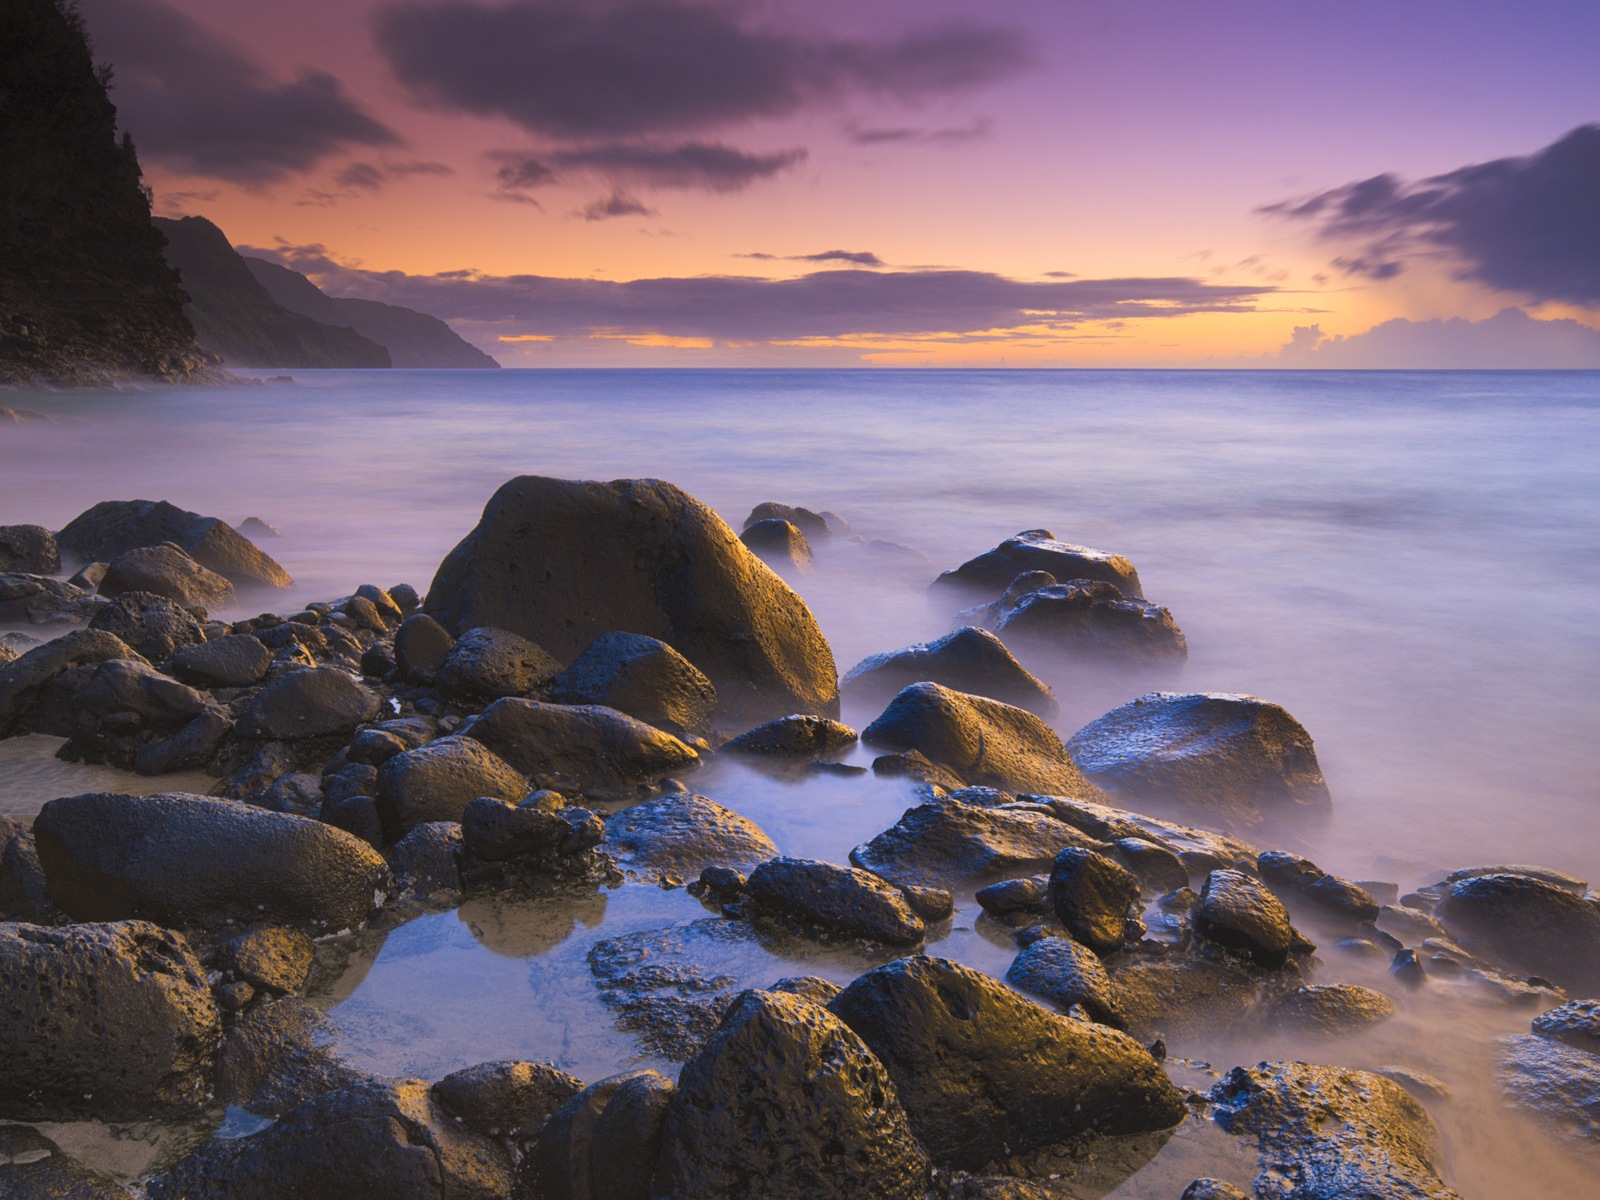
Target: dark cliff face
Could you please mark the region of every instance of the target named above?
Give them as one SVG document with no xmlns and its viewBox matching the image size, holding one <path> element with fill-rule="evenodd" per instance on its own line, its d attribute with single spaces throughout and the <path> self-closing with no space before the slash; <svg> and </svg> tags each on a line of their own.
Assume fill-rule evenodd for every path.
<svg viewBox="0 0 1600 1200">
<path fill-rule="evenodd" d="M 163 237 L 151 224 L 149 202 L 131 140 L 116 138 L 116 111 L 106 95 L 107 74 L 96 71 L 81 22 L 71 5 L 57 0 L 0 0 L 0 383 L 98 384 L 138 376 L 166 380 L 201 379 L 214 372 L 214 360 L 200 348 L 181 307 L 185 298 L 177 274 L 163 261 Z"/>
</svg>

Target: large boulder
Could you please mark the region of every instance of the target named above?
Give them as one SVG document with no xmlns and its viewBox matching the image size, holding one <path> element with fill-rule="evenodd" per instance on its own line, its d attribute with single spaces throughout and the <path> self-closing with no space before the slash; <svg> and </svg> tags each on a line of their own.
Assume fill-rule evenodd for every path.
<svg viewBox="0 0 1600 1200">
<path fill-rule="evenodd" d="M 561 664 L 540 646 L 517 634 L 503 629 L 480 627 L 463 632 L 446 654 L 435 673 L 435 684 L 444 697 L 463 703 L 482 703 L 509 696 L 524 696 L 548 683 L 561 669 Z"/>
<path fill-rule="evenodd" d="M 266 741 L 294 740 L 352 733 L 361 725 L 377 717 L 381 702 L 377 694 L 342 669 L 330 666 L 291 671 L 250 696 L 240 706 L 235 730 L 242 737 Z"/>
<path fill-rule="evenodd" d="M 58 1121 L 92 1118 L 112 1121 L 145 1119 L 154 1113 L 196 1110 L 206 1102 L 212 1055 L 221 1032 L 218 1014 L 202 968 L 182 936 L 143 921 L 50 927 L 0 923 L 0 1049 L 6 1068 L 0 1075 L 0 1108 L 11 1118 Z"/>
<path fill-rule="evenodd" d="M 176 600 L 149 592 L 130 591 L 122 593 L 96 609 L 89 623 L 89 629 L 112 634 L 125 642 L 142 656 L 156 663 L 163 662 L 180 649 L 205 641 L 205 634 L 197 619 Z"/>
<path fill-rule="evenodd" d="M 148 1200 L 244 1200 L 282 1197 L 297 1200 L 506 1200 L 512 1190 L 513 1166 L 509 1152 L 492 1139 L 473 1133 L 438 1106 L 424 1081 L 366 1079 L 316 1097 L 288 1111 L 269 1127 L 247 1137 L 213 1140 L 147 1185 Z"/>
<path fill-rule="evenodd" d="M 887 1073 L 856 1034 L 828 1011 L 793 995 L 748 991 L 738 999 L 704 1049 L 681 1070 L 677 1096 L 669 1106 L 660 1159 L 650 1195 L 655 1200 L 747 1200 L 758 1195 L 769 1200 L 832 1200 L 866 1194 L 883 1200 L 925 1200 L 928 1166 Z"/>
<path fill-rule="evenodd" d="M 249 634 L 229 634 L 200 643 L 183 647 L 173 655 L 169 668 L 178 679 L 194 686 L 208 688 L 234 688 L 251 686 L 265 679 L 273 654 L 260 640 Z"/>
<path fill-rule="evenodd" d="M 698 753 L 679 739 L 614 710 L 597 705 L 569 706 L 510 697 L 498 700 L 459 727 L 458 732 L 482 742 L 539 788 L 550 788 L 570 794 L 591 793 L 607 798 L 636 798 L 641 787 L 649 787 L 698 763 Z"/>
<path fill-rule="evenodd" d="M 232 606 L 235 600 L 235 586 L 224 577 L 203 567 L 175 544 L 164 543 L 154 546 L 140 547 L 124 552 L 109 563 L 98 589 L 101 596 L 114 597 L 126 592 L 141 592 L 164 596 L 184 606 L 220 609 Z"/>
<path fill-rule="evenodd" d="M 201 716 L 208 708 L 207 696 L 159 672 L 143 661 L 109 660 L 99 665 L 87 684 L 69 701 L 75 727 L 61 757 L 95 763 L 105 763 L 132 770 L 142 749 L 157 740 L 169 737 Z M 219 728 L 226 729 L 227 718 L 218 710 Z"/>
<path fill-rule="evenodd" d="M 1098 798 L 1098 793 L 1073 763 L 1059 737 L 1043 720 L 1028 711 L 987 698 L 958 692 L 935 683 L 923 682 L 905 687 L 861 736 L 866 744 L 901 751 L 918 751 L 934 762 L 948 766 L 969 784 L 986 785 L 1006 790 Z"/>
<path fill-rule="evenodd" d="M 1573 991 L 1589 992 L 1600 990 L 1600 908 L 1559 886 L 1527 875 L 1493 874 L 1464 878 L 1447 886 L 1432 914 L 1467 948 L 1517 971 L 1540 974 Z"/>
<path fill-rule="evenodd" d="M 292 578 L 275 562 L 222 520 L 182 510 L 165 501 L 105 501 L 86 511 L 61 530 L 57 539 L 63 552 L 81 562 L 110 561 L 129 550 L 173 542 L 197 562 L 239 586 L 290 587 Z"/>
<path fill-rule="evenodd" d="M 933 682 L 962 693 L 986 697 L 1051 719 L 1060 708 L 1052 690 L 1020 664 L 997 636 L 976 626 L 965 626 L 936 640 L 868 657 L 856 665 L 841 679 L 841 694 L 847 699 L 875 705 L 884 704 L 904 688 L 916 682 Z"/>
<path fill-rule="evenodd" d="M 1065 847 L 1101 845 L 1069 824 L 1034 806 L 981 807 L 947 797 L 907 810 L 895 825 L 854 850 L 850 861 L 901 886 L 934 886 L 979 885 L 1001 879 L 1020 877 L 1049 869 Z"/>
<path fill-rule="evenodd" d="M 693 877 L 706 867 L 725 867 L 741 871 L 777 855 L 777 846 L 753 821 L 704 797 L 679 790 L 631 805 L 606 819 L 606 840 L 601 846 L 623 868 L 641 872 L 663 874 L 682 879 Z"/>
<path fill-rule="evenodd" d="M 837 716 L 837 675 L 831 651 L 807 605 L 750 551 L 715 513 L 673 485 L 654 480 L 583 482 L 524 475 L 503 485 L 489 502 L 477 527 L 445 558 L 427 594 L 426 610 L 454 633 L 485 625 L 516 631 L 568 662 L 600 634 L 617 630 L 655 637 L 673 646 L 709 678 L 717 690 L 720 716 L 749 723 L 800 711 Z"/>
<path fill-rule="evenodd" d="M 1072 737 L 1066 749 L 1085 776 L 1120 800 L 1153 802 L 1170 808 L 1182 808 L 1238 826 L 1255 826 L 1266 820 L 1307 813 L 1324 814 L 1332 803 L 1309 734 L 1285 709 L 1250 696 L 1223 693 L 1156 693 L 1137 698 L 1091 722 Z"/>
<path fill-rule="evenodd" d="M 418 825 L 430 822 L 459 822 L 468 803 L 477 797 L 492 797 L 513 802 L 522 800 L 531 790 L 526 779 L 518 771 L 479 742 L 469 737 L 452 735 L 390 756 L 378 771 L 378 810 L 389 839 L 397 841 Z"/>
<path fill-rule="evenodd" d="M 1126 597 L 1142 598 L 1142 593 L 1137 573 L 1132 563 L 1124 557 L 1058 541 L 1049 530 L 1027 530 L 1003 542 L 993 550 L 973 558 L 954 570 L 942 573 L 933 585 L 937 589 L 974 594 L 996 595 L 1023 572 L 1037 571 L 1047 572 L 1057 580 L 1101 580 L 1115 585 Z"/>
<path fill-rule="evenodd" d="M 362 840 L 324 823 L 229 801 L 178 793 L 147 796 L 92 793 L 47 802 L 35 820 L 34 833 L 51 900 L 74 920 L 108 920 L 141 917 L 172 925 L 268 922 L 327 933 L 357 926 L 368 918 L 388 888 L 388 870 L 382 858 Z"/>
<path fill-rule="evenodd" d="M 681 738 L 706 737 L 711 731 L 711 722 L 717 706 L 717 692 L 709 679 L 695 666 L 664 641 L 638 634 L 611 631 L 595 639 L 551 684 L 548 697 L 555 703 L 608 706 Z"/>
<path fill-rule="evenodd" d="M 1437 1129 L 1425 1110 L 1397 1082 L 1362 1071 L 1300 1063 L 1261 1063 L 1249 1068 L 1236 1068 L 1210 1091 L 1214 1121 L 1229 1133 L 1255 1137 L 1260 1165 L 1256 1194 L 1291 1200 L 1319 1200 L 1348 1197 L 1366 1200 L 1460 1200 L 1438 1177 L 1439 1146 Z"/>
<path fill-rule="evenodd" d="M 897 960 L 857 978 L 829 1005 L 885 1065 L 919 1139 L 940 1164 L 972 1171 L 1005 1154 L 1029 1151 L 1085 1132 L 1128 1134 L 1171 1128 L 1187 1114 L 1182 1097 L 1147 1050 L 1122 1032 L 1054 1014 L 977 971 L 946 960 L 920 957 Z"/>
<path fill-rule="evenodd" d="M 54 534 L 47 528 L 35 525 L 0 525 L 0 572 L 18 572 L 40 575 L 54 575 L 61 567 L 58 545 Z"/>
<path fill-rule="evenodd" d="M 758 912 L 811 929 L 892 946 L 915 946 L 923 940 L 926 927 L 899 889 L 866 870 L 789 857 L 778 857 L 758 865 L 748 878 L 747 891 Z"/>
<path fill-rule="evenodd" d="M 140 655 L 116 635 L 91 629 L 73 632 L 35 647 L 13 661 L 0 666 L 0 738 L 31 732 L 42 732 L 64 737 L 72 732 L 71 698 L 89 682 L 99 664 L 112 660 L 142 661 Z"/>
</svg>

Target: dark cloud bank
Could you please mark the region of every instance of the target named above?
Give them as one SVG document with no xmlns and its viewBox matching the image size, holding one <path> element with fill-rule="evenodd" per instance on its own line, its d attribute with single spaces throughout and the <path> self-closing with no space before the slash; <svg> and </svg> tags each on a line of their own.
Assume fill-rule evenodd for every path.
<svg viewBox="0 0 1600 1200">
<path fill-rule="evenodd" d="M 1533 154 L 1476 164 L 1412 184 L 1386 173 L 1298 201 L 1273 205 L 1263 211 L 1316 224 L 1322 236 L 1354 248 L 1335 262 L 1347 272 L 1381 280 L 1401 273 L 1409 259 L 1421 254 L 1444 255 L 1459 264 L 1459 277 L 1536 300 L 1589 306 L 1600 304 L 1600 126 L 1586 124 Z"/>
<path fill-rule="evenodd" d="M 1326 336 L 1317 325 L 1296 328 L 1292 340 L 1262 365 L 1287 368 L 1348 369 L 1600 369 L 1600 331 L 1570 319 L 1538 320 L 1513 306 L 1481 322 L 1458 318 L 1423 321 L 1395 318 L 1362 333 L 1348 336 Z"/>
</svg>

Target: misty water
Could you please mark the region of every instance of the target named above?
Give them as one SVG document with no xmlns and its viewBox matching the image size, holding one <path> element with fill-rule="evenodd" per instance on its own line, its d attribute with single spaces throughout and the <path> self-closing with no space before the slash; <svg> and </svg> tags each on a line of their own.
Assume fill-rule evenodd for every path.
<svg viewBox="0 0 1600 1200">
<path fill-rule="evenodd" d="M 1176 687 L 1252 693 L 1285 705 L 1311 732 L 1335 802 L 1327 823 L 1254 835 L 1350 878 L 1389 880 L 1408 890 L 1447 869 L 1483 863 L 1532 862 L 1594 881 L 1600 862 L 1600 373 L 759 372 L 294 372 L 294 382 L 198 391 L 16 395 L 5 402 L 56 417 L 54 424 L 0 427 L 0 522 L 60 526 L 100 499 L 158 498 L 233 522 L 258 515 L 285 535 L 266 547 L 297 579 L 275 610 L 347 594 L 359 583 L 425 585 L 501 481 L 525 473 L 600 479 L 650 475 L 678 483 L 739 527 L 752 506 L 768 499 L 841 513 L 861 537 L 915 548 L 927 562 L 845 541 L 819 546 L 816 570 L 789 580 L 815 609 L 842 672 L 866 655 L 939 636 L 953 615 L 924 591 L 931 577 L 1025 528 L 1128 556 L 1138 566 L 1147 598 L 1170 609 L 1186 633 L 1191 657 Z M 686 893 L 634 883 L 577 901 L 476 900 L 361 941 L 318 997 L 341 1027 L 345 1053 L 370 1069 L 433 1078 L 485 1058 L 550 1060 L 589 1080 L 637 1064 L 667 1069 L 601 1003 L 586 957 L 596 941 L 708 917 Z M 1467 1198 L 1592 1194 L 1595 1159 L 1547 1136 L 1494 1097 L 1494 1038 L 1525 1030 L 1531 1011 L 1491 1004 L 1462 985 L 1404 995 L 1382 969 L 1325 947 L 1315 981 L 1370 983 L 1401 1001 L 1401 1016 L 1360 1037 L 1305 1044 L 1258 1032 L 1170 1047 L 1174 1056 L 1219 1069 L 1271 1057 L 1424 1070 L 1453 1086 L 1455 1100 L 1430 1106 L 1446 1141 L 1445 1177 Z M 873 777 L 774 775 L 716 760 L 686 782 L 759 823 L 786 853 L 840 861 L 914 802 L 911 784 Z M 1127 1180 L 1142 1151 L 1105 1179 L 1060 1180 L 1061 1194 L 1171 1197 L 1206 1170 L 1248 1183 L 1254 1166 L 1206 1126 L 1190 1122 Z M 205 779 L 146 780 L 54 761 L 49 738 L 0 741 L 0 811 L 28 814 L 53 796 L 91 789 L 199 788 Z M 722 970 L 749 986 L 809 972 L 844 982 L 871 964 L 843 953 L 754 943 L 727 947 Z M 928 949 L 1002 976 L 1015 951 L 963 895 L 953 927 Z M 1137 681 L 1057 676 L 1061 735 L 1144 688 Z M 1207 1086 L 1207 1067 L 1173 1064 L 1185 1084 Z M 876 713 L 846 709 L 857 728 Z"/>
</svg>

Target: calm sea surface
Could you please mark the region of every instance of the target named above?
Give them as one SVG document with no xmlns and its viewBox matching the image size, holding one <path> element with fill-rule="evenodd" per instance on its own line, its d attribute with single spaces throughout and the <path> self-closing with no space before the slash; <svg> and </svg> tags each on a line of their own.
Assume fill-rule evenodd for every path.
<svg viewBox="0 0 1600 1200">
<path fill-rule="evenodd" d="M 500 482 L 523 473 L 602 479 L 651 475 L 682 485 L 738 527 L 754 504 L 769 499 L 841 513 L 860 535 L 909 545 L 928 556 L 927 569 L 890 569 L 854 545 L 820 546 L 817 570 L 791 581 L 815 608 L 843 671 L 864 656 L 941 634 L 951 622 L 923 593 L 930 577 L 1028 527 L 1132 558 L 1150 599 L 1172 609 L 1192 653 L 1180 688 L 1248 692 L 1282 703 L 1311 731 L 1335 801 L 1333 820 L 1294 839 L 1330 871 L 1412 885 L 1439 868 L 1515 860 L 1600 878 L 1600 373 L 757 372 L 687 371 L 294 372 L 295 385 L 97 395 L 13 394 L 3 402 L 56 416 L 53 426 L 0 426 L 0 523 L 61 525 L 100 499 L 159 498 L 233 522 L 259 515 L 286 535 L 266 547 L 296 578 L 295 600 L 337 597 L 361 583 L 425 585 Z M 564 1060 L 591 1077 L 626 1057 L 583 976 L 583 953 L 596 938 L 699 915 L 684 896 L 626 887 L 579 913 L 460 910 L 402 928 L 337 998 L 353 1046 L 375 1066 L 431 1074 L 507 1052 Z M 833 779 L 798 786 L 719 766 L 694 785 L 762 823 L 785 851 L 836 860 L 897 817 L 910 793 L 890 781 Z M 33 811 L 50 796 L 107 785 L 53 761 L 42 738 L 0 745 L 0 811 Z M 1011 955 L 958 922 L 942 952 L 1002 973 Z M 439 1015 L 445 992 L 474 993 L 477 1027 Z M 566 1016 L 519 1017 L 517 998 L 565 995 Z M 1477 1171 L 1484 1131 L 1465 1116 L 1453 1137 Z M 1526 1180 L 1526 1152 L 1505 1136 L 1495 1152 Z M 1479 1018 L 1482 1035 L 1526 1027 L 1520 1015 Z M 1463 1184 L 1459 1166 L 1451 1175 L 1469 1196 L 1534 1194 Z M 1067 694 L 1064 736 L 1086 716 Z M 771 978 L 812 968 L 774 960 Z M 816 968 L 848 979 L 853 963 Z M 1503 1111 L 1484 1102 L 1484 1128 Z"/>
</svg>

